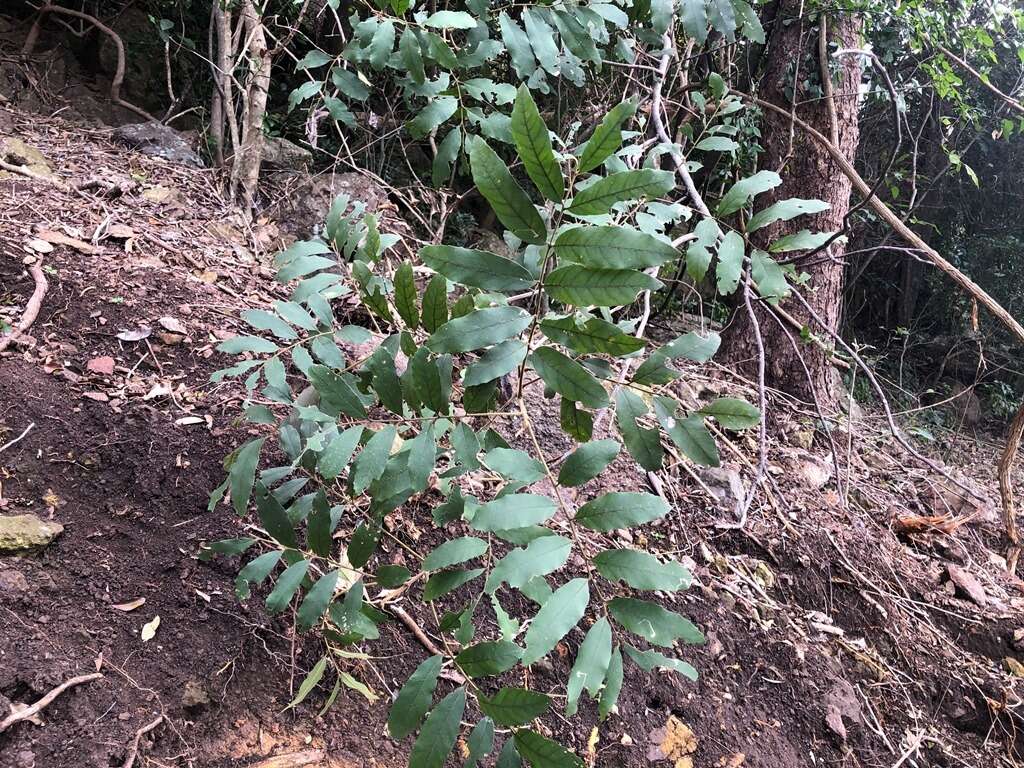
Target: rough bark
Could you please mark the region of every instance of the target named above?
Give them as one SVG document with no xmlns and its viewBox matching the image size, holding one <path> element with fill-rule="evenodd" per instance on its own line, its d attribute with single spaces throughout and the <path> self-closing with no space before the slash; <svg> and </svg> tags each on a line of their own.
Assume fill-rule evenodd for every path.
<svg viewBox="0 0 1024 768">
<path fill-rule="evenodd" d="M 259 173 L 262 161 L 264 145 L 262 127 L 266 111 L 273 55 L 272 51 L 268 49 L 263 22 L 252 0 L 245 0 L 240 7 L 248 43 L 248 50 L 250 73 L 246 90 L 240 142 L 236 145 L 231 177 L 231 195 L 246 212 L 251 212 L 255 205 Z"/>
<path fill-rule="evenodd" d="M 858 142 L 858 91 L 862 69 L 857 57 L 828 58 L 832 65 L 832 100 L 821 97 L 819 22 L 801 16 L 801 0 L 782 0 L 767 50 L 760 88 L 762 98 L 790 112 L 795 98 L 795 115 L 826 136 L 834 136 L 845 157 L 853 158 Z M 758 233 L 757 245 L 764 246 L 786 234 L 806 228 L 816 231 L 839 231 L 850 205 L 851 183 L 825 149 L 783 115 L 766 110 L 762 125 L 764 151 L 759 166 L 779 172 L 784 182 L 771 195 L 758 198 L 759 209 L 777 200 L 793 197 L 822 199 L 832 206 L 826 212 L 770 226 Z M 766 316 L 760 322 L 767 355 L 766 384 L 811 403 L 815 392 L 822 407 L 834 410 L 840 405 L 840 395 L 826 348 L 814 343 L 799 344 L 797 353 L 780 325 Z M 837 243 L 804 265 L 798 258 L 794 266 L 810 275 L 810 285 L 804 289 L 807 301 L 833 332 L 839 328 L 842 304 L 844 246 Z M 739 368 L 754 370 L 757 354 L 752 324 L 745 308 L 739 305 L 725 333 L 723 356 Z M 850 13 L 830 16 L 826 36 L 833 49 L 860 47 L 861 19 Z M 796 302 L 787 302 L 783 308 L 821 337 L 828 337 Z M 802 356 L 810 376 L 806 375 L 796 355 Z"/>
</svg>

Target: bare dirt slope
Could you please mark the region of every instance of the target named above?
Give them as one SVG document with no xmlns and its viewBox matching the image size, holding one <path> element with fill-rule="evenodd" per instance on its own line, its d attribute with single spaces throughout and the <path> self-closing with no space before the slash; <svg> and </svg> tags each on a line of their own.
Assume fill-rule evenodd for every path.
<svg viewBox="0 0 1024 768">
<path fill-rule="evenodd" d="M 38 553 L 0 559 L 0 721 L 11 703 L 30 703 L 73 676 L 99 671 L 102 677 L 64 692 L 34 722 L 21 722 L 0 734 L 0 767 L 120 766 L 132 758 L 138 729 L 157 723 L 139 739 L 135 766 L 249 766 L 273 756 L 291 756 L 274 765 L 399 766 L 410 745 L 391 742 L 383 726 L 389 695 L 428 653 L 400 622 L 386 624 L 370 661 L 357 670 L 382 699 L 373 705 L 349 691 L 322 717 L 323 693 L 283 712 L 296 683 L 320 653 L 314 640 L 293 637 L 285 621 L 266 619 L 257 600 L 240 605 L 232 593 L 233 563 L 197 561 L 199 542 L 234 534 L 238 522 L 226 504 L 207 512 L 207 495 L 222 478 L 221 460 L 245 435 L 235 421 L 239 393 L 209 384 L 209 373 L 226 363 L 211 349 L 244 306 L 263 306 L 277 290 L 262 264 L 273 247 L 273 230 L 235 227 L 210 171 L 183 169 L 113 146 L 103 132 L 0 109 L 0 134 L 15 135 L 41 151 L 62 183 L 98 182 L 83 194 L 17 175 L 0 178 L 0 316 L 14 324 L 34 287 L 23 259 L 41 259 L 50 284 L 41 313 L 25 338 L 0 359 L 0 446 L 35 426 L 0 456 L 0 516 L 33 513 L 64 525 L 63 534 Z M 678 606 L 707 632 L 710 642 L 692 653 L 700 682 L 629 668 L 618 712 L 599 726 L 592 706 L 571 724 L 554 717 L 545 726 L 598 766 L 752 767 L 1016 765 L 1021 654 L 1014 635 L 1024 627 L 1021 584 L 1000 571 L 998 523 L 990 505 L 968 503 L 941 478 L 895 448 L 869 413 L 853 422 L 852 452 L 847 453 L 849 423 L 838 426 L 839 466 L 851 490 L 839 494 L 827 440 L 813 430 L 813 417 L 777 399 L 767 484 L 744 531 L 718 527 L 729 520 L 728 478 L 677 465 L 655 480 L 675 510 L 634 544 L 688 558 L 699 581 Z M 948 459 L 956 475 L 991 497 L 992 450 L 965 440 Z M 746 387 L 725 371 L 694 370 L 686 393 L 697 399 Z M 531 683 L 557 692 L 581 637 L 574 634 L 551 666 L 539 668 Z M 417 508 L 390 522 L 424 552 L 432 538 L 426 510 Z M 757 446 L 745 438 L 726 453 L 726 465 L 749 483 Z M 58 232 L 80 243 L 32 250 L 40 231 Z M 619 486 L 651 482 L 623 468 L 614 475 Z M 141 632 L 159 616 L 159 627 L 147 642 Z"/>
</svg>

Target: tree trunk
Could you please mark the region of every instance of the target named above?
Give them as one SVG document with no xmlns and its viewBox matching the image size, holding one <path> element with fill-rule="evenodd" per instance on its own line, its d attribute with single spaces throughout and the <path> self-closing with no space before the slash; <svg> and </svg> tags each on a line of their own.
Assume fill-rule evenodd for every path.
<svg viewBox="0 0 1024 768">
<path fill-rule="evenodd" d="M 267 46 L 262 19 L 251 0 L 244 0 L 240 8 L 248 41 L 249 69 L 248 83 L 245 93 L 240 142 L 236 145 L 231 174 L 231 195 L 250 215 L 255 205 L 257 187 L 263 152 L 263 122 L 266 111 L 273 55 Z"/>
<path fill-rule="evenodd" d="M 828 55 L 831 49 L 860 47 L 861 19 L 846 13 L 828 16 L 826 57 L 820 56 L 824 39 L 819 39 L 820 28 L 800 12 L 805 4 L 800 0 L 781 0 L 768 48 L 761 86 L 762 97 L 790 111 L 795 96 L 796 115 L 826 136 L 831 136 L 847 158 L 853 158 L 859 140 L 858 114 L 861 73 L 859 57 L 847 55 L 837 60 Z M 850 205 L 851 183 L 820 145 L 793 126 L 786 117 L 766 111 L 762 123 L 763 152 L 760 167 L 778 171 L 784 180 L 771 196 L 758 197 L 758 209 L 778 200 L 793 197 L 822 199 L 832 206 L 827 211 L 766 227 L 757 233 L 757 245 L 763 247 L 782 236 L 805 228 L 814 231 L 839 231 Z M 799 330 L 786 328 L 795 340 L 796 349 L 779 323 L 760 307 L 756 308 L 767 357 L 766 384 L 834 412 L 840 404 L 840 392 L 827 352 L 822 345 L 801 341 Z M 845 247 L 838 242 L 806 264 L 795 261 L 796 270 L 811 275 L 809 285 L 800 289 L 815 313 L 833 332 L 839 329 L 844 270 L 842 260 Z M 745 306 L 740 302 L 724 335 L 724 358 L 748 373 L 756 368 L 758 354 L 753 327 Z M 796 301 L 785 301 L 785 310 L 830 348 L 831 338 Z M 821 95 L 829 91 L 820 74 L 823 57 L 832 68 L 830 99 Z"/>
</svg>

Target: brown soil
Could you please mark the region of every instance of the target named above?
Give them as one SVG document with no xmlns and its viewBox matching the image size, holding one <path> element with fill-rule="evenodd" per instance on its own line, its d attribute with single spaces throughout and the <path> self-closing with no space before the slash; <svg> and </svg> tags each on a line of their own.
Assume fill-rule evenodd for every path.
<svg viewBox="0 0 1024 768">
<path fill-rule="evenodd" d="M 222 460 L 246 435 L 236 421 L 238 393 L 209 385 L 209 374 L 226 363 L 211 347 L 244 306 L 263 306 L 276 290 L 262 261 L 273 237 L 270 226 L 247 235 L 232 226 L 209 172 L 182 170 L 112 147 L 102 134 L 6 111 L 2 117 L 69 181 L 99 176 L 174 187 L 177 202 L 147 202 L 139 189 L 96 203 L 28 179 L 0 179 L 0 308 L 23 305 L 33 287 L 21 264 L 33 227 L 68 227 L 87 240 L 101 222 L 129 224 L 138 235 L 131 244 L 108 238 L 97 256 L 60 246 L 45 256 L 51 286 L 28 343 L 0 360 L 0 445 L 35 423 L 25 438 L 0 456 L 0 515 L 32 511 L 64 523 L 64 535 L 38 555 L 0 560 L 0 701 L 31 702 L 72 676 L 100 669 L 104 678 L 69 690 L 44 710 L 41 726 L 23 721 L 0 735 L 0 765 L 22 768 L 122 765 L 136 730 L 162 715 L 165 720 L 143 739 L 137 766 L 251 766 L 267 756 L 323 749 L 322 766 L 402 766 L 410 744 L 392 742 L 383 730 L 389 696 L 428 653 L 400 622 L 385 623 L 380 641 L 366 648 L 376 658 L 352 670 L 382 697 L 374 706 L 347 690 L 323 717 L 324 692 L 285 712 L 295 686 L 321 653 L 315 639 L 293 637 L 287 619 L 268 620 L 257 597 L 240 604 L 231 591 L 236 562 L 196 560 L 199 542 L 237 534 L 238 521 L 226 504 L 207 512 L 208 493 L 223 479 Z M 674 513 L 634 542 L 690 561 L 699 584 L 672 603 L 708 632 L 708 645 L 684 651 L 702 673 L 696 685 L 670 674 L 646 674 L 629 664 L 618 712 L 601 725 L 590 702 L 572 722 L 551 716 L 545 727 L 584 756 L 596 725 L 593 765 L 648 766 L 650 739 L 673 716 L 694 730 L 696 768 L 800 768 L 814 766 L 972 766 L 1014 764 L 1019 681 L 1007 673 L 1006 658 L 1021 659 L 1011 640 L 1022 623 L 1020 582 L 1002 575 L 996 556 L 1000 534 L 991 509 L 949 535 L 924 533 L 901 538 L 892 529 L 893 514 L 934 514 L 941 480 L 895 450 L 870 416 L 857 423 L 850 500 L 844 505 L 833 480 L 819 490 L 799 477 L 805 461 L 830 455 L 826 444 L 797 447 L 809 418 L 779 400 L 772 438 L 770 485 L 757 501 L 745 532 L 715 527 L 729 518 L 679 464 L 660 476 Z M 394 532 L 424 552 L 436 541 L 424 507 L 416 506 L 391 520 Z M 583 633 L 577 628 L 548 666 L 539 665 L 531 683 L 558 693 Z M 693 370 L 683 393 L 697 398 L 745 388 L 725 371 L 710 377 Z M 977 577 L 988 599 L 981 607 L 942 583 L 951 562 Z M 538 399 L 533 410 L 546 451 L 562 451 L 550 404 Z M 991 467 L 993 450 L 979 443 L 957 443 L 955 466 Z M 749 481 L 757 446 L 743 439 L 726 461 Z M 159 318 L 170 316 L 187 326 L 185 339 L 160 338 Z M 610 473 L 617 488 L 645 486 L 648 481 L 623 466 Z M 88 361 L 108 354 L 117 364 L 112 376 L 89 372 Z M 988 468 L 967 473 L 983 492 L 996 486 Z M 152 326 L 145 341 L 120 341 L 117 332 Z M 159 615 L 156 637 L 143 643 L 140 629 Z M 141 598 L 146 603 L 128 612 L 113 607 Z M 579 490 L 581 502 L 599 490 L 590 486 Z"/>
</svg>

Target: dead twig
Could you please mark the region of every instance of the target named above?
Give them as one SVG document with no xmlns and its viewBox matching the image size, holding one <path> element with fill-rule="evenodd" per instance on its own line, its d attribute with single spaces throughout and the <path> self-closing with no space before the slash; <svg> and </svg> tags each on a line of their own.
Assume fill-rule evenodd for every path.
<svg viewBox="0 0 1024 768">
<path fill-rule="evenodd" d="M 0 722 L 0 734 L 15 724 L 22 721 L 32 719 L 57 698 L 62 693 L 70 688 L 102 678 L 102 674 L 98 672 L 79 676 L 70 679 L 53 689 L 32 705 L 12 711 L 10 715 Z"/>
<path fill-rule="evenodd" d="M 31 422 L 19 436 L 0 447 L 0 453 L 2 453 L 13 446 L 24 438 L 35 426 L 35 422 Z"/>
<path fill-rule="evenodd" d="M 9 334 L 0 339 L 0 352 L 4 351 L 7 347 L 28 330 L 37 317 L 41 307 L 42 301 L 48 289 L 48 282 L 40 263 L 29 265 L 29 271 L 34 280 L 35 284 L 33 293 L 26 305 L 22 318 L 17 327 Z"/>
<path fill-rule="evenodd" d="M 400 620 L 413 634 L 416 638 L 431 654 L 443 656 L 446 655 L 425 633 L 415 620 L 402 608 L 398 606 L 391 606 L 388 610 Z M 460 674 L 456 672 L 441 673 L 443 677 L 459 684 L 465 683 L 465 678 Z"/>
<path fill-rule="evenodd" d="M 126 758 L 121 768 L 132 768 L 137 758 L 142 737 L 157 728 L 164 721 L 164 715 L 161 714 L 152 721 L 137 730 L 129 747 Z"/>
</svg>

